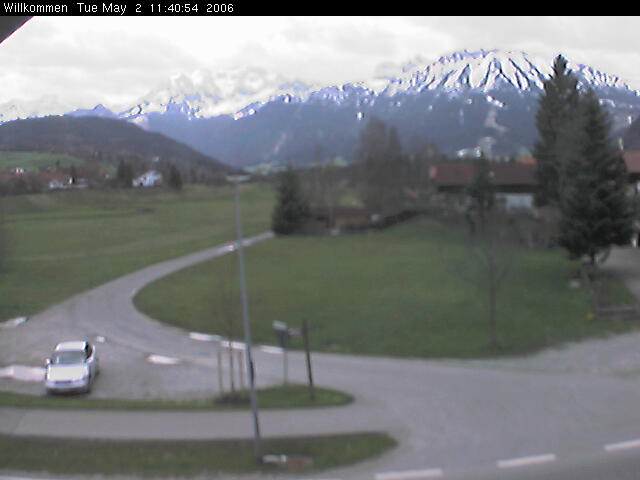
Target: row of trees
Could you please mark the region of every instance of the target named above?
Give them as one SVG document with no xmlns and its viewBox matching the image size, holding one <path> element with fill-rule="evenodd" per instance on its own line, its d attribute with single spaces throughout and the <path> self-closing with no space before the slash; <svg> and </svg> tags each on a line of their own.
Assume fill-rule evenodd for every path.
<svg viewBox="0 0 640 480">
<path fill-rule="evenodd" d="M 429 166 L 444 159 L 433 144 L 427 143 L 417 152 L 410 154 L 404 151 L 395 128 L 386 124 L 377 117 L 371 117 L 361 132 L 355 155 L 356 164 L 355 181 L 359 195 L 364 205 L 371 210 L 381 214 L 396 213 L 406 208 L 413 192 L 414 197 L 428 185 Z"/>
<path fill-rule="evenodd" d="M 371 117 L 362 129 L 356 149 L 354 164 L 346 167 L 337 165 L 334 158 L 324 162 L 316 162 L 312 168 L 296 171 L 290 167 L 278 177 L 278 201 L 273 216 L 273 227 L 275 232 L 284 234 L 297 232 L 309 216 L 310 204 L 325 208 L 330 216 L 333 207 L 339 204 L 340 198 L 347 188 L 354 188 L 362 204 L 371 211 L 382 215 L 398 213 L 407 207 L 428 184 L 429 165 L 443 159 L 433 144 L 426 144 L 422 150 L 412 155 L 404 152 L 396 129 L 376 117 Z"/>
<path fill-rule="evenodd" d="M 534 155 L 537 160 L 537 206 L 550 207 L 560 212 L 558 241 L 574 259 L 587 258 L 589 268 L 582 271 L 592 291 L 597 308 L 597 281 L 595 269 L 597 256 L 612 246 L 628 244 L 633 233 L 635 213 L 632 202 L 627 193 L 627 172 L 622 153 L 612 141 L 608 116 L 592 90 L 580 88 L 565 59 L 560 56 L 555 59 L 552 76 L 545 82 L 543 94 L 540 98 L 536 120 L 539 136 L 534 148 Z M 498 348 L 496 304 L 499 290 L 511 268 L 514 258 L 513 244 L 509 239 L 509 223 L 495 207 L 495 190 L 492 184 L 487 159 L 481 158 L 477 163 L 475 179 L 466 191 L 473 205 L 468 214 L 474 240 L 469 250 L 480 270 L 480 275 L 475 277 L 487 291 L 490 346 Z"/>
<path fill-rule="evenodd" d="M 549 205 L 560 210 L 561 216 L 558 238 L 560 244 L 566 248 L 572 258 L 587 257 L 591 265 L 595 265 L 597 256 L 614 245 L 628 244 L 633 233 L 634 208 L 627 194 L 627 170 L 621 151 L 612 140 L 608 115 L 592 90 L 578 87 L 577 79 L 567 67 L 567 62 L 561 55 L 554 60 L 552 76 L 545 82 L 543 95 L 541 96 L 536 121 L 539 137 L 534 147 L 534 155 L 538 162 L 537 174 L 538 186 L 537 205 Z"/>
</svg>

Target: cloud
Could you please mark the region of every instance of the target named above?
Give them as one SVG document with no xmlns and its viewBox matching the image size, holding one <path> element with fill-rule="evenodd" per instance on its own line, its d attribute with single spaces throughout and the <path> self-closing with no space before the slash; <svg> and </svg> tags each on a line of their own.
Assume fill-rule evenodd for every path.
<svg viewBox="0 0 640 480">
<path fill-rule="evenodd" d="M 132 101 L 165 81 L 171 74 L 204 68 L 221 71 L 235 67 L 258 66 L 288 78 L 323 84 L 365 80 L 380 72 L 389 73 L 419 56 L 425 64 L 458 50 L 493 49 L 521 50 L 550 62 L 555 55 L 562 53 L 573 63 L 584 63 L 621 78 L 635 88 L 640 88 L 640 39 L 637 35 L 640 19 L 636 17 L 241 17 L 199 17 L 35 17 L 0 46 L 0 80 L 3 86 L 0 103 L 15 98 L 37 98 L 46 94 L 54 94 L 64 99 L 97 103 Z"/>
</svg>

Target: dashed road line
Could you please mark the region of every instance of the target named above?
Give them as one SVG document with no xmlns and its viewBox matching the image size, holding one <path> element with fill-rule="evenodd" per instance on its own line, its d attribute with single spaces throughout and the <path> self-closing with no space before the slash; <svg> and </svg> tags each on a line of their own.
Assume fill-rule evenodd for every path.
<svg viewBox="0 0 640 480">
<path fill-rule="evenodd" d="M 557 458 L 555 454 L 545 454 L 541 455 L 537 455 L 515 458 L 497 461 L 497 466 L 500 468 L 509 468 L 520 467 L 544 463 L 555 461 Z"/>
<path fill-rule="evenodd" d="M 608 444 L 604 446 L 605 451 L 610 452 L 629 449 L 634 448 L 640 448 L 640 439 L 631 440 L 622 442 Z"/>
<path fill-rule="evenodd" d="M 156 354 L 152 354 L 147 357 L 147 361 L 154 364 L 163 365 L 175 365 L 180 363 L 180 359 L 172 357 L 161 355 Z"/>
<path fill-rule="evenodd" d="M 413 470 L 394 472 L 379 473 L 375 475 L 375 480 L 404 480 L 417 479 L 434 478 L 438 478 L 442 477 L 444 473 L 442 469 L 435 468 L 433 469 Z"/>
</svg>

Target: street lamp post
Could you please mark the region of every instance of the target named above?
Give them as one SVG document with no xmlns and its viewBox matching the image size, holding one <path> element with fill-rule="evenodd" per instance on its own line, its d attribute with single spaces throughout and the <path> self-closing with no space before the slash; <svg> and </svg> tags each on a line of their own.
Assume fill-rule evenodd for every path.
<svg viewBox="0 0 640 480">
<path fill-rule="evenodd" d="M 241 219 L 239 189 L 239 183 L 246 180 L 248 176 L 231 176 L 226 178 L 234 184 L 235 199 L 236 248 L 238 256 L 238 263 L 241 297 L 243 328 L 244 332 L 245 348 L 245 363 L 246 367 L 250 393 L 250 399 L 254 428 L 254 450 L 256 461 L 262 463 L 262 454 L 259 422 L 258 415 L 257 401 L 255 389 L 255 371 L 251 353 L 251 344 L 252 344 L 250 327 L 245 277 L 242 230 Z"/>
</svg>

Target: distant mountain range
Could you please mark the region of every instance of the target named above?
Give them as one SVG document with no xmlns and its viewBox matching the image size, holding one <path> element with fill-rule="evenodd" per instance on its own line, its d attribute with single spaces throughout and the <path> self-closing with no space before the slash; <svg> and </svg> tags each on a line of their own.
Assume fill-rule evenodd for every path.
<svg viewBox="0 0 640 480">
<path fill-rule="evenodd" d="M 396 127 L 405 150 L 416 153 L 429 141 L 447 155 L 475 154 L 482 150 L 491 155 L 514 155 L 530 149 L 536 137 L 535 115 L 544 80 L 550 75 L 553 58 L 535 62 L 527 53 L 493 50 L 456 52 L 430 63 L 417 59 L 401 68 L 396 74 L 357 83 L 320 87 L 289 81 L 259 69 L 247 69 L 215 74 L 203 71 L 175 76 L 125 111 L 114 113 L 99 105 L 93 109 L 70 112 L 71 116 L 98 116 L 122 119 L 136 124 L 149 131 L 163 133 L 229 165 L 248 166 L 259 164 L 309 163 L 333 156 L 340 156 L 348 161 L 352 160 L 362 125 L 373 115 Z M 570 65 L 581 84 L 592 88 L 610 111 L 616 137 L 624 135 L 634 119 L 640 117 L 640 93 L 628 87 L 618 77 L 598 71 L 587 65 Z M 7 104 L 0 106 L 0 120 L 6 120 L 23 109 Z"/>
</svg>

